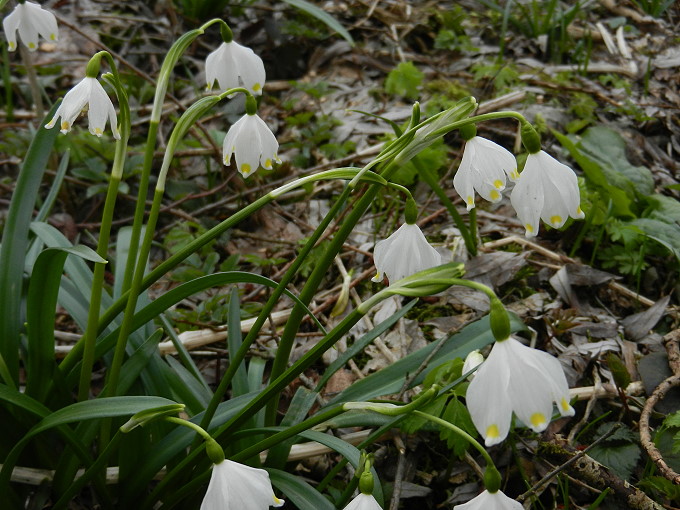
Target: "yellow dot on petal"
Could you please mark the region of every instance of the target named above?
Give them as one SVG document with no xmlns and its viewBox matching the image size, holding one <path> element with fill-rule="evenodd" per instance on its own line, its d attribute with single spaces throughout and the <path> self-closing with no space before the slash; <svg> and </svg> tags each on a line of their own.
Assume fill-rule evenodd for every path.
<svg viewBox="0 0 680 510">
<path fill-rule="evenodd" d="M 103 133 L 102 129 L 100 128 L 95 128 L 95 133 L 97 136 L 101 136 Z"/>
<path fill-rule="evenodd" d="M 254 92 L 257 92 L 261 90 L 262 88 L 261 84 L 259 83 L 255 83 L 252 88 Z"/>
<path fill-rule="evenodd" d="M 70 128 L 69 122 L 63 121 L 61 123 L 61 130 L 69 130 Z"/>
<path fill-rule="evenodd" d="M 31 41 L 28 45 L 29 49 L 34 49 L 36 48 L 36 44 L 32 42 Z"/>
<path fill-rule="evenodd" d="M 467 200 L 467 204 L 472 206 L 473 204 L 474 206 L 474 197 L 472 196 L 468 196 L 466 202 Z"/>
<path fill-rule="evenodd" d="M 566 412 L 567 411 L 570 409 L 570 405 L 568 401 L 564 398 L 561 399 L 560 405 L 561 409 Z"/>
<path fill-rule="evenodd" d="M 537 428 L 542 426 L 546 424 L 546 420 L 545 416 L 541 413 L 535 413 L 531 416 L 530 420 L 532 426 Z"/>
<path fill-rule="evenodd" d="M 520 175 L 517 170 L 518 169 L 513 169 L 513 170 L 510 174 L 511 178 L 515 180 L 519 178 L 520 176 Z"/>
<path fill-rule="evenodd" d="M 580 206 L 578 206 L 576 212 L 577 215 L 579 216 L 583 214 L 583 212 Z"/>
<path fill-rule="evenodd" d="M 557 215 L 553 215 L 550 220 L 552 225 L 554 226 L 558 226 L 562 224 L 563 221 L 561 216 Z"/>
<path fill-rule="evenodd" d="M 491 200 L 494 201 L 499 200 L 501 196 L 499 192 L 496 190 L 491 190 L 490 195 Z"/>
<path fill-rule="evenodd" d="M 534 231 L 534 229 L 532 225 L 530 224 L 526 224 L 525 227 L 528 233 L 533 233 Z"/>
<path fill-rule="evenodd" d="M 16 44 L 14 42 L 10 42 L 9 45 L 9 50 L 12 51 L 16 48 Z"/>
<path fill-rule="evenodd" d="M 264 164 L 263 166 L 268 169 L 270 169 L 272 166 L 272 160 L 270 159 L 266 159 Z"/>
<path fill-rule="evenodd" d="M 52 41 L 56 41 L 57 39 L 57 38 L 56 34 L 52 33 L 51 35 L 50 33 L 50 38 Z"/>
<path fill-rule="evenodd" d="M 500 179 L 496 179 L 493 184 L 497 189 L 501 189 L 503 187 L 503 183 Z"/>
<path fill-rule="evenodd" d="M 491 424 L 493 425 L 488 426 L 486 432 L 486 439 L 495 439 L 499 437 L 500 435 L 498 427 L 496 424 Z"/>
<path fill-rule="evenodd" d="M 273 498 L 275 506 L 276 505 L 281 506 L 284 502 L 284 501 L 278 498 L 274 495 Z"/>
<path fill-rule="evenodd" d="M 246 177 L 251 171 L 251 167 L 249 164 L 245 163 L 241 166 L 241 171 Z"/>
</svg>

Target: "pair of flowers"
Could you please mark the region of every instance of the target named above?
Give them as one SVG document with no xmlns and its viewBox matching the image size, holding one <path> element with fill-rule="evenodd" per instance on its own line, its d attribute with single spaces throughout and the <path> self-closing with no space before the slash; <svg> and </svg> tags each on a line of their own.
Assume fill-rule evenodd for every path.
<svg viewBox="0 0 680 510">
<path fill-rule="evenodd" d="M 575 219 L 582 219 L 585 215 L 580 208 L 580 197 L 577 179 L 572 169 L 558 161 L 542 150 L 530 151 L 527 157 L 524 169 L 520 175 L 517 170 L 517 165 L 514 155 L 499 145 L 479 136 L 473 136 L 466 143 L 462 159 L 453 181 L 454 187 L 466 204 L 468 211 L 475 206 L 474 195 L 475 191 L 488 201 L 497 202 L 502 198 L 501 192 L 506 188 L 506 177 L 516 183 L 511 193 L 511 202 L 525 228 L 527 236 L 537 236 L 540 219 L 555 228 L 561 228 L 569 216 Z"/>
</svg>

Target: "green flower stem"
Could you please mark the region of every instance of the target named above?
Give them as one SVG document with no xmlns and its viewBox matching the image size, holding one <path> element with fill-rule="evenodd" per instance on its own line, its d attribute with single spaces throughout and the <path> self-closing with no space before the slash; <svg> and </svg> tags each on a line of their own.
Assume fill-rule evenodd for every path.
<svg viewBox="0 0 680 510">
<path fill-rule="evenodd" d="M 127 152 L 128 141 L 131 129 L 129 107 L 127 95 L 120 81 L 115 63 L 108 52 L 99 52 L 93 58 L 97 63 L 102 57 L 106 57 L 114 76 L 108 75 L 109 81 L 115 88 L 119 103 L 120 115 L 120 139 L 116 141 L 114 159 L 106 196 L 96 253 L 103 259 L 107 259 L 111 229 L 119 185 L 121 181 Z M 94 264 L 93 276 L 86 328 L 82 339 L 83 353 L 78 393 L 78 401 L 88 400 L 95 354 L 95 346 L 99 328 L 100 312 L 106 262 Z"/>
<path fill-rule="evenodd" d="M 357 172 L 357 168 L 347 168 L 321 172 L 317 174 L 306 176 L 276 189 L 240 210 L 236 213 L 195 239 L 163 262 L 143 278 L 139 288 L 140 292 L 145 290 L 188 257 L 227 230 L 233 227 L 264 206 L 287 192 L 309 183 L 321 180 L 340 179 L 344 180 L 351 179 Z M 102 315 L 99 322 L 99 334 L 126 308 L 131 291 L 129 290 L 115 301 Z M 72 370 L 82 354 L 83 342 L 79 341 L 65 358 L 59 366 L 63 373 Z M 384 179 L 372 173 L 367 173 L 362 178 L 368 182 L 385 183 Z"/>
<path fill-rule="evenodd" d="M 171 423 L 179 425 L 184 426 L 193 430 L 206 441 L 209 442 L 214 440 L 208 432 L 198 425 L 190 421 L 182 419 L 177 417 L 171 416 L 164 416 L 163 420 Z"/>
<path fill-rule="evenodd" d="M 281 431 L 237 453 L 231 457 L 231 460 L 238 462 L 244 461 L 302 432 L 310 429 L 345 412 L 341 405 L 336 405 L 327 410 L 305 420 L 296 425 L 288 427 Z"/>
<path fill-rule="evenodd" d="M 321 282 L 326 275 L 329 267 L 360 219 L 373 202 L 379 190 L 379 186 L 371 185 L 366 190 L 363 196 L 357 200 L 353 208 L 346 217 L 325 251 L 317 263 L 300 293 L 299 297 L 302 303 L 309 305 Z M 304 308 L 296 304 L 293 309 L 282 334 L 272 367 L 270 380 L 275 380 L 283 373 L 286 368 L 299 326 L 305 314 Z M 279 401 L 279 394 L 269 402 L 265 415 L 265 425 L 274 425 Z M 388 163 L 379 175 L 387 181 L 396 171 L 401 163 L 398 158 Z M 357 175 L 362 175 L 367 171 L 364 167 Z"/>
<path fill-rule="evenodd" d="M 470 252 L 473 256 L 477 254 L 477 248 L 476 250 L 478 238 L 477 229 L 477 208 L 473 207 L 469 212 L 469 234 L 471 241 L 471 243 L 475 246 L 475 250 Z M 467 244 L 467 238 L 466 240 L 466 246 Z"/>
<path fill-rule="evenodd" d="M 488 467 L 493 467 L 495 470 L 495 464 L 486 450 L 478 441 L 465 431 L 453 424 L 447 421 L 424 412 L 416 410 L 413 410 L 413 414 L 417 415 L 441 426 L 447 428 L 466 440 L 483 456 Z"/>
<path fill-rule="evenodd" d="M 200 425 L 207 428 L 225 394 L 235 374 L 270 314 L 276 305 L 284 290 L 297 273 L 298 269 L 302 264 L 330 223 L 339 213 L 344 206 L 349 195 L 352 190 L 347 185 L 325 217 L 307 241 L 298 255 L 281 279 L 277 288 L 273 291 L 264 307 L 259 314 L 255 323 L 246 336 L 236 353 L 230 353 L 230 363 L 211 399 L 205 411 Z"/>
<path fill-rule="evenodd" d="M 430 168 L 423 165 L 418 161 L 418 158 L 414 158 L 413 162 L 417 169 L 419 174 L 447 209 L 462 236 L 468 251 L 473 256 L 477 254 L 477 244 L 474 236 L 471 234 L 462 217 L 455 206 L 439 183 L 434 171 Z"/>
<path fill-rule="evenodd" d="M 60 510 L 65 508 L 88 482 L 96 476 L 105 473 L 105 469 L 107 465 L 108 459 L 113 451 L 117 448 L 119 442 L 122 437 L 122 432 L 117 432 L 98 457 L 86 470 L 81 476 L 72 481 L 68 488 L 54 505 L 53 510 Z M 104 480 L 100 479 L 98 484 L 105 487 Z M 102 493 L 97 492 L 98 496 Z"/>
<path fill-rule="evenodd" d="M 189 45 L 210 26 L 215 23 L 227 24 L 223 21 L 218 19 L 212 19 L 199 28 L 186 33 L 182 36 L 172 45 L 165 58 L 160 70 L 155 92 L 145 147 L 143 164 L 140 178 L 130 242 L 122 287 L 122 293 L 129 290 L 136 261 L 144 218 L 149 181 L 160 120 L 162 115 L 163 105 L 169 84 L 172 70 L 181 56 Z"/>
<path fill-rule="evenodd" d="M 213 435 L 218 441 L 223 443 L 234 429 L 248 420 L 253 416 L 269 402 L 278 397 L 281 390 L 289 384 L 305 370 L 315 362 L 358 322 L 365 314 L 355 309 L 342 320 L 329 334 L 289 368 L 274 380 L 271 381 L 267 387 L 240 410 L 238 414 L 224 424 L 213 431 Z M 150 506 L 164 489 L 168 485 L 180 474 L 189 462 L 193 460 L 203 447 L 199 446 L 189 453 L 184 461 L 169 472 L 140 507 L 144 508 Z M 242 451 L 251 455 L 250 449 Z M 384 293 L 383 299 L 387 298 L 388 294 Z"/>
</svg>

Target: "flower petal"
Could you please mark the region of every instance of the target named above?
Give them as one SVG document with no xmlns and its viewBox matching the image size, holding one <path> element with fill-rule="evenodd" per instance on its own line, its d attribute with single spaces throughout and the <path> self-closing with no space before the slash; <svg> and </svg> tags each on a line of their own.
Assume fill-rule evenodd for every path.
<svg viewBox="0 0 680 510">
<path fill-rule="evenodd" d="M 453 510 L 522 510 L 523 506 L 518 502 L 506 496 L 503 492 L 499 491 L 492 493 L 490 493 L 486 490 L 470 501 L 462 505 L 455 505 Z"/>
<path fill-rule="evenodd" d="M 511 203 L 524 227 L 525 227 L 527 236 L 536 236 L 538 233 L 540 216 L 544 205 L 544 199 L 540 163 L 537 159 L 535 154 L 529 154 L 527 158 L 525 166 L 511 194 Z"/>
<path fill-rule="evenodd" d="M 510 368 L 505 358 L 503 342 L 496 342 L 492 348 L 491 352 L 487 359 L 478 369 L 466 392 L 466 403 L 474 425 L 485 440 L 486 447 L 490 447 L 503 441 L 507 436 L 510 427 L 512 412 L 512 405 L 506 394 L 510 381 Z"/>
<path fill-rule="evenodd" d="M 45 39 L 49 41 L 58 41 L 58 26 L 54 14 L 35 3 L 29 2 L 25 2 L 26 9 L 25 13 L 37 32 Z"/>
<path fill-rule="evenodd" d="M 233 51 L 233 56 L 236 67 L 236 71 L 242 83 L 242 85 L 256 95 L 261 95 L 265 83 L 266 73 L 262 59 L 251 49 L 238 44 L 232 41 Z"/>
<path fill-rule="evenodd" d="M 17 47 L 17 42 L 16 33 L 21 23 L 23 8 L 22 4 L 18 4 L 12 12 L 3 19 L 3 29 L 8 42 L 8 51 L 15 51 Z"/>
<path fill-rule="evenodd" d="M 264 510 L 271 506 L 280 507 L 285 502 L 274 495 L 268 473 L 264 470 L 255 468 L 227 460 L 222 462 L 214 466 L 208 488 L 200 508 L 202 510 Z"/>
<path fill-rule="evenodd" d="M 361 493 L 353 499 L 349 504 L 345 506 L 343 510 L 383 510 L 372 495 L 370 495 Z"/>
</svg>

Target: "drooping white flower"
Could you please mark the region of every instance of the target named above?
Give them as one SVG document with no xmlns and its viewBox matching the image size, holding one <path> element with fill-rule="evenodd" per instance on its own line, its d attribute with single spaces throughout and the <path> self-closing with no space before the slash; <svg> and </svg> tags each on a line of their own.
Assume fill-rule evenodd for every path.
<svg viewBox="0 0 680 510">
<path fill-rule="evenodd" d="M 256 95 L 261 95 L 266 76 L 264 65 L 262 59 L 250 49 L 232 41 L 228 43 L 224 42 L 214 51 L 209 54 L 206 60 L 206 78 L 208 91 L 210 90 L 216 79 L 222 91 L 237 87 L 244 87 Z"/>
<path fill-rule="evenodd" d="M 475 190 L 487 201 L 496 202 L 502 198 L 501 192 L 505 189 L 506 181 L 506 175 L 513 181 L 519 178 L 516 160 L 512 153 L 499 145 L 482 137 L 476 136 L 467 140 L 460 165 L 454 177 L 454 187 L 466 204 L 468 211 L 475 206 L 474 197 Z"/>
<path fill-rule="evenodd" d="M 225 460 L 214 466 L 208 488 L 201 505 L 200 510 L 266 510 L 270 507 L 283 507 L 284 501 L 275 496 L 267 471 L 248 466 L 229 460 Z"/>
<path fill-rule="evenodd" d="M 428 242 L 417 225 L 405 223 L 388 238 L 377 243 L 374 250 L 374 262 L 378 274 L 372 279 L 375 283 L 382 281 L 384 273 L 388 277 L 390 284 L 417 272 L 437 266 L 442 263 L 441 256 Z"/>
<path fill-rule="evenodd" d="M 460 505 L 455 505 L 453 510 L 522 510 L 523 506 L 518 502 L 510 498 L 500 491 L 491 493 L 486 490 L 467 503 Z"/>
<path fill-rule="evenodd" d="M 573 416 L 574 410 L 569 403 L 569 390 L 567 381 L 560 363 L 556 358 L 545 352 L 525 346 L 517 340 L 511 337 L 495 343 L 487 359 L 477 370 L 467 390 L 466 401 L 472 420 L 480 434 L 484 437 L 486 446 L 490 447 L 503 441 L 506 437 L 510 427 L 512 412 L 527 426 L 537 432 L 543 431 L 547 426 L 552 416 L 553 402 L 555 402 L 562 416 Z"/>
<path fill-rule="evenodd" d="M 373 496 L 368 494 L 361 493 L 357 496 L 345 506 L 343 510 L 382 510 L 382 507 L 378 503 Z"/>
<path fill-rule="evenodd" d="M 256 114 L 251 115 L 246 114 L 229 128 L 223 143 L 223 156 L 225 165 L 229 165 L 233 154 L 235 158 L 238 171 L 246 178 L 256 171 L 261 166 L 266 169 L 272 169 L 272 161 L 281 162 L 277 155 L 278 143 L 275 136 L 261 118 Z"/>
<path fill-rule="evenodd" d="M 537 236 L 539 228 L 539 219 L 555 228 L 560 228 L 566 221 L 569 215 L 575 219 L 582 219 L 584 214 L 580 207 L 580 195 L 576 175 L 571 168 L 559 162 L 542 150 L 536 153 L 528 155 L 525 166 L 511 194 L 511 202 L 519 218 L 526 230 L 526 236 Z"/>
<path fill-rule="evenodd" d="M 17 40 L 16 36 L 17 30 L 23 43 L 28 47 L 29 51 L 35 51 L 38 47 L 38 39 L 39 35 L 50 41 L 58 41 L 58 28 L 55 16 L 50 11 L 44 10 L 38 3 L 28 2 L 18 4 L 12 12 L 3 19 L 3 27 L 8 43 L 8 51 L 14 51 L 17 47 Z"/>
<path fill-rule="evenodd" d="M 61 117 L 60 129 L 63 134 L 69 132 L 73 123 L 87 105 L 89 132 L 101 138 L 108 118 L 110 122 L 114 138 L 120 139 L 117 124 L 117 116 L 111 100 L 99 81 L 93 77 L 86 77 L 67 93 L 52 119 L 45 127 L 49 129 L 55 126 L 57 120 Z"/>
</svg>

